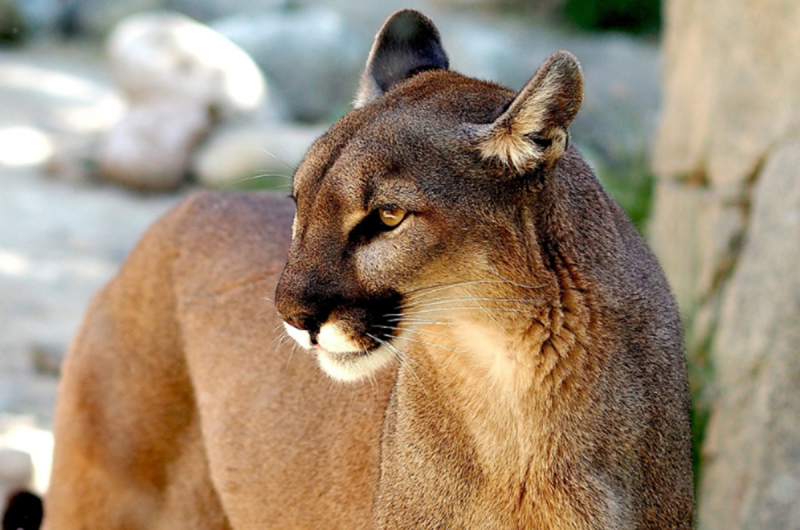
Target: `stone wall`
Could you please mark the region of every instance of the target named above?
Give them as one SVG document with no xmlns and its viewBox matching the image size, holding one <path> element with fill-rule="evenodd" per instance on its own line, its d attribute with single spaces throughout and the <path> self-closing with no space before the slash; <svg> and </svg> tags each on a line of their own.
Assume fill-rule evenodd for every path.
<svg viewBox="0 0 800 530">
<path fill-rule="evenodd" d="M 667 3 L 665 44 L 664 111 L 655 149 L 654 168 L 659 177 L 649 235 L 677 294 L 687 326 L 687 339 L 697 407 L 711 413 L 703 448 L 699 500 L 699 529 L 800 529 L 800 4 L 795 0 L 672 0 Z"/>
</svg>

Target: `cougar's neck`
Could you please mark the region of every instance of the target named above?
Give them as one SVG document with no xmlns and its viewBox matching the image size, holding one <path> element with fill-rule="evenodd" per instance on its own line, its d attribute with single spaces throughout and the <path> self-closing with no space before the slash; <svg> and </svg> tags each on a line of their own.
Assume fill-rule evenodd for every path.
<svg viewBox="0 0 800 530">
<path fill-rule="evenodd" d="M 516 298 L 542 299 L 533 303 L 499 306 L 506 311 L 496 312 L 487 307 L 485 311 L 469 311 L 453 318 L 446 333 L 435 327 L 426 337 L 428 344 L 416 344 L 409 361 L 402 366 L 397 391 L 407 397 L 430 403 L 437 402 L 440 408 L 450 411 L 453 419 L 462 425 L 464 434 L 474 445 L 474 456 L 481 469 L 506 475 L 508 479 L 524 481 L 534 459 L 536 469 L 547 469 L 563 444 L 569 442 L 569 430 L 565 425 L 582 415 L 591 399 L 603 358 L 597 355 L 596 321 L 591 293 L 582 283 L 580 272 L 564 259 L 560 259 L 555 265 L 550 283 L 538 291 L 535 298 L 522 286 Z"/>
<path fill-rule="evenodd" d="M 428 344 L 415 343 L 407 349 L 408 359 L 401 364 L 385 420 L 382 440 L 381 477 L 375 511 L 377 528 L 519 528 L 522 520 L 532 522 L 522 527 L 545 528 L 553 521 L 563 521 L 563 527 L 570 527 L 571 519 L 553 485 L 561 484 L 567 473 L 583 473 L 582 463 L 570 460 L 583 453 L 575 447 L 586 442 L 581 434 L 590 418 L 589 406 L 593 402 L 599 367 L 592 355 L 590 299 L 583 293 L 574 273 L 565 264 L 555 275 L 550 302 L 533 307 L 527 315 L 511 313 L 515 318 L 493 318 L 480 321 L 453 319 L 449 338 L 445 334 L 431 335 Z M 444 514 L 441 506 L 453 507 Z"/>
<path fill-rule="evenodd" d="M 454 313 L 447 329 L 430 327 L 423 343 L 416 343 L 409 361 L 402 366 L 397 391 L 408 403 L 416 399 L 449 411 L 472 445 L 476 466 L 492 474 L 523 482 L 531 469 L 547 471 L 573 441 L 571 426 L 577 427 L 596 395 L 599 378 L 607 361 L 602 324 L 608 306 L 601 276 L 610 270 L 603 252 L 614 244 L 614 233 L 605 209 L 608 199 L 576 152 L 576 159 L 566 160 L 566 172 L 578 175 L 573 181 L 561 176 L 542 191 L 538 201 L 520 221 L 527 225 L 527 255 L 518 258 L 526 263 L 502 278 L 505 282 L 497 284 L 497 299 L 522 301 L 521 303 L 491 303 L 489 294 L 480 298 L 487 307 Z"/>
</svg>

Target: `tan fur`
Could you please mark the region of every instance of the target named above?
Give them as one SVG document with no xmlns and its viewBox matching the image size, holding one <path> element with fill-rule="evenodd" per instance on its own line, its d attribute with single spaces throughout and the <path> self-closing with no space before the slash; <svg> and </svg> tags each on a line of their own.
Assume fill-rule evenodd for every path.
<svg viewBox="0 0 800 530">
<path fill-rule="evenodd" d="M 567 146 L 567 135 L 566 127 L 573 119 L 581 105 L 583 93 L 582 78 L 577 62 L 570 53 L 562 51 L 550 57 L 512 105 L 497 121 L 495 125 L 482 133 L 480 149 L 484 158 L 496 158 L 521 173 L 527 170 L 532 170 L 539 166 L 550 167 L 564 156 Z M 566 111 L 567 116 L 553 116 L 552 101 L 559 98 L 569 98 L 569 104 L 559 110 Z M 542 138 L 553 142 L 547 149 L 541 149 L 527 137 L 532 134 L 537 134 Z M 558 68 L 577 70 L 569 73 L 573 75 L 566 83 L 567 94 L 563 94 L 565 80 L 558 78 L 564 74 Z"/>
<path fill-rule="evenodd" d="M 567 129 L 581 104 L 582 74 L 575 58 L 561 51 L 550 58 L 520 93 L 449 72 L 432 23 L 417 13 L 404 10 L 387 21 L 372 53 L 356 108 L 313 145 L 292 183 L 297 216 L 288 200 L 268 193 L 240 195 L 200 194 L 169 214 L 148 232 L 116 278 L 95 298 L 67 359 L 57 413 L 55 462 L 45 524 L 48 530 L 103 529 L 213 530 L 300 529 L 691 529 L 693 505 L 686 376 L 677 311 L 658 265 L 621 210 L 605 193 L 569 139 Z M 397 208 L 408 212 L 402 222 L 389 230 L 374 213 Z M 312 352 L 296 351 L 282 326 Z"/>
<path fill-rule="evenodd" d="M 344 386 L 321 374 L 312 359 L 281 340 L 280 322 L 270 301 L 288 247 L 292 210 L 289 200 L 270 194 L 229 195 L 199 194 L 155 225 L 139 244 L 116 279 L 97 295 L 67 358 L 57 412 L 55 460 L 45 523 L 47 529 L 239 529 L 368 528 L 377 475 L 380 426 L 393 376 L 390 372 L 378 376 L 375 382 Z"/>
</svg>

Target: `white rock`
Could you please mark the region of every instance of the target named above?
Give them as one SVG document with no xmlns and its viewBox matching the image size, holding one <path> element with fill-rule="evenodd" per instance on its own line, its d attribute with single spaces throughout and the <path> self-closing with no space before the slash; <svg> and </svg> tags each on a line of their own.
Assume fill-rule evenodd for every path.
<svg viewBox="0 0 800 530">
<path fill-rule="evenodd" d="M 184 181 L 195 146 L 207 132 L 211 123 L 206 108 L 191 101 L 157 100 L 145 102 L 131 108 L 123 119 L 114 126 L 105 136 L 100 147 L 99 164 L 101 174 L 107 179 L 141 189 L 152 190 L 167 190 L 176 188 Z"/>
<path fill-rule="evenodd" d="M 197 151 L 192 166 L 193 173 L 199 182 L 207 186 L 217 188 L 258 186 L 257 179 L 268 179 L 273 183 L 288 190 L 292 174 L 313 142 L 325 131 L 325 127 L 315 127 L 286 124 L 234 123 L 214 131 Z"/>
<path fill-rule="evenodd" d="M 230 39 L 251 55 L 266 74 L 273 92 L 277 91 L 294 118 L 304 121 L 316 121 L 328 118 L 338 110 L 347 110 L 357 88 L 359 76 L 369 50 L 369 42 L 362 38 L 340 13 L 326 7 L 308 7 L 289 10 L 273 10 L 254 15 L 245 15 L 230 17 L 214 23 L 212 27 Z"/>
<path fill-rule="evenodd" d="M 279 8 L 283 8 L 287 6 L 291 0 L 166 0 L 165 4 L 169 9 L 181 12 L 198 20 L 204 21 L 208 21 L 231 15 L 238 14 L 254 13 L 266 9 Z"/>
<path fill-rule="evenodd" d="M 14 449 L 6 448 L 0 448 L 0 484 L 9 488 L 22 487 L 27 485 L 31 482 L 33 475 L 33 465 L 31 457 L 28 453 Z"/>
<path fill-rule="evenodd" d="M 173 98 L 192 102 L 215 110 L 224 118 L 257 110 L 265 102 L 266 85 L 263 75 L 251 58 L 237 46 L 215 31 L 180 14 L 167 12 L 151 12 L 130 17 L 119 24 L 108 39 L 108 50 L 115 82 L 134 103 L 154 98 Z"/>
</svg>

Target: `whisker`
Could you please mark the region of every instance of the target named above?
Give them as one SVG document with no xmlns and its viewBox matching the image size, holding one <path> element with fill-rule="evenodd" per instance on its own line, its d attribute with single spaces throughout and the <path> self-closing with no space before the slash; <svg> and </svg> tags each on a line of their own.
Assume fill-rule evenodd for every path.
<svg viewBox="0 0 800 530">
<path fill-rule="evenodd" d="M 452 326 L 452 323 L 438 321 L 432 320 L 416 319 L 412 319 L 408 318 L 406 313 L 399 313 L 395 314 L 388 314 L 383 317 L 392 317 L 389 321 L 394 323 L 401 322 L 407 322 L 411 323 L 427 325 L 431 325 Z"/>
<path fill-rule="evenodd" d="M 293 167 L 288 163 L 284 160 L 273 153 L 265 149 L 261 148 L 259 150 L 268 155 L 272 157 L 279 162 L 287 167 L 294 172 L 296 168 Z"/>
<path fill-rule="evenodd" d="M 409 291 L 406 295 L 410 300 L 417 297 L 426 296 L 445 290 L 477 284 L 496 283 L 505 283 L 498 280 L 473 280 L 471 281 L 463 281 L 444 284 L 435 284 L 431 286 L 423 287 Z"/>
<path fill-rule="evenodd" d="M 288 357 L 287 355 L 287 359 L 285 367 L 288 368 L 299 346 L 297 342 L 293 342 Z"/>
<path fill-rule="evenodd" d="M 541 289 L 547 286 L 544 284 L 536 286 L 527 285 L 519 283 L 509 279 L 504 276 L 498 271 L 490 266 L 486 268 L 488 271 L 502 279 L 506 283 L 519 287 L 529 289 Z"/>
<path fill-rule="evenodd" d="M 446 347 L 435 343 L 430 342 L 403 336 L 395 337 L 395 340 L 405 340 L 430 346 L 439 348 L 469 358 L 470 355 L 451 348 Z"/>
<path fill-rule="evenodd" d="M 427 309 L 408 311 L 406 315 L 415 315 L 448 311 L 473 310 L 486 310 L 524 314 L 530 314 L 530 312 L 525 310 L 508 308 L 473 306 L 464 306 L 460 307 L 446 307 L 431 309 Z"/>
<path fill-rule="evenodd" d="M 453 338 L 452 334 L 437 332 L 425 329 L 403 328 L 392 326 L 378 325 L 374 325 L 374 327 L 382 328 L 394 331 L 407 332 L 411 333 L 424 334 L 433 334 L 441 336 L 448 338 Z"/>
<path fill-rule="evenodd" d="M 494 271 L 490 271 L 502 278 L 502 280 L 477 280 L 457 282 L 446 284 L 435 284 L 431 286 L 423 287 L 409 291 L 406 295 L 409 299 L 412 299 L 432 294 L 444 290 L 479 284 L 509 284 L 528 289 L 539 289 L 545 287 L 545 285 L 535 286 L 531 286 L 518 283 L 512 281 L 504 278 Z"/>
<path fill-rule="evenodd" d="M 421 366 L 409 356 L 388 342 L 370 334 L 366 334 L 371 338 L 383 346 L 390 350 L 401 365 L 406 366 L 423 390 L 426 389 L 422 383 L 412 365 Z"/>
<path fill-rule="evenodd" d="M 475 297 L 467 296 L 465 297 L 442 297 L 430 300 L 431 301 L 425 300 L 411 304 L 404 305 L 404 308 L 416 308 L 437 305 L 441 305 L 454 302 L 463 301 L 486 301 L 509 302 L 529 303 L 534 302 L 540 302 L 545 299 L 539 298 L 505 298 L 483 297 Z"/>
<path fill-rule="evenodd" d="M 483 305 L 478 302 L 477 302 L 477 298 L 476 301 L 486 316 L 505 333 L 506 333 L 507 336 L 511 337 L 511 336 L 510 332 L 495 319 Z"/>
<path fill-rule="evenodd" d="M 252 175 L 248 177 L 243 177 L 237 180 L 238 183 L 246 182 L 256 180 L 270 178 L 281 178 L 289 181 L 293 180 L 291 176 L 277 173 L 259 173 L 261 174 Z"/>
</svg>

